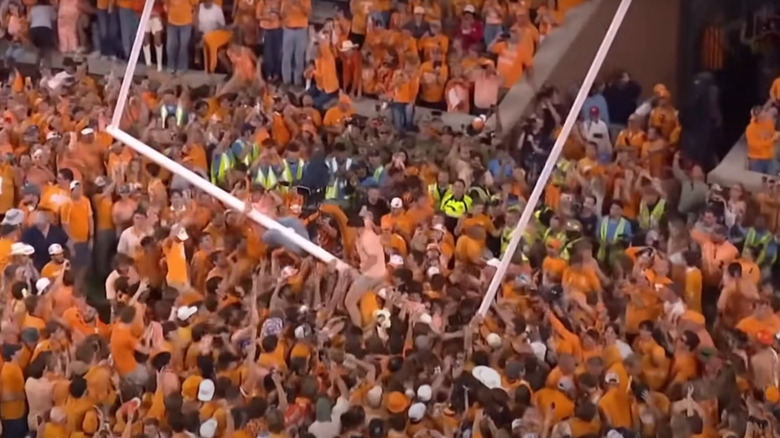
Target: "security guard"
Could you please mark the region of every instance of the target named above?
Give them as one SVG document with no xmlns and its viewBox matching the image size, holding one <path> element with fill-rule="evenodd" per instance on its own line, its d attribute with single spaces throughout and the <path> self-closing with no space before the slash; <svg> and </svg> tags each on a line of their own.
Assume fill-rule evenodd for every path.
<svg viewBox="0 0 780 438">
<path fill-rule="evenodd" d="M 639 228 L 646 232 L 652 229 L 657 229 L 661 224 L 665 217 L 666 209 L 666 200 L 661 196 L 653 185 L 648 185 L 642 190 L 644 191 L 640 205 L 638 218 Z"/>
<path fill-rule="evenodd" d="M 630 222 L 622 217 L 623 206 L 620 201 L 616 200 L 611 203 L 608 216 L 602 218 L 599 227 L 598 232 L 599 250 L 598 248 L 597 259 L 603 263 L 606 259 L 609 248 L 620 239 L 623 238 L 630 240 L 632 236 L 632 230 Z"/>
<path fill-rule="evenodd" d="M 566 242 L 562 247 L 561 252 L 561 256 L 563 259 L 568 261 L 575 247 L 578 243 L 587 241 L 582 235 L 582 227 L 579 221 L 571 219 L 567 221 L 564 228 L 566 233 Z"/>
<path fill-rule="evenodd" d="M 743 248 L 743 256 L 747 254 L 749 248 L 754 249 L 757 255 L 755 261 L 757 265 L 762 265 L 766 262 L 771 262 L 767 258 L 767 254 L 771 243 L 773 243 L 774 237 L 770 231 L 766 227 L 766 219 L 763 215 L 759 215 L 755 218 L 753 227 L 749 228 L 745 236 Z"/>
<path fill-rule="evenodd" d="M 458 219 L 471 209 L 472 201 L 471 197 L 465 194 L 465 182 L 459 178 L 452 186 L 452 190 L 443 197 L 440 206 L 440 210 L 446 215 L 445 223 L 448 229 L 452 232 L 457 224 Z"/>
<path fill-rule="evenodd" d="M 330 174 L 331 181 L 326 189 L 325 196 L 326 200 L 346 199 L 345 189 L 347 185 L 348 172 L 351 170 L 353 162 L 351 158 L 346 156 L 346 146 L 342 143 L 336 143 L 334 146 L 334 156 L 325 161 Z"/>
<path fill-rule="evenodd" d="M 449 174 L 444 171 L 440 171 L 437 176 L 437 182 L 429 185 L 427 189 L 429 196 L 430 196 L 434 206 L 438 209 L 441 205 L 441 201 L 445 196 L 451 192 L 452 186 L 449 182 Z"/>
<path fill-rule="evenodd" d="M 303 176 L 303 174 L 305 163 L 300 157 L 300 148 L 297 143 L 291 142 L 287 147 L 285 151 L 286 156 L 282 163 L 281 176 L 281 180 L 287 186 L 286 190 L 295 185 L 300 181 Z"/>
<path fill-rule="evenodd" d="M 217 185 L 223 185 L 227 180 L 227 176 L 229 172 L 235 165 L 236 161 L 231 150 L 224 143 L 220 143 L 215 150 L 212 160 L 211 171 L 211 183 Z"/>
<path fill-rule="evenodd" d="M 542 237 L 544 243 L 546 244 L 548 240 L 558 240 L 563 245 L 565 245 L 567 239 L 564 224 L 559 216 L 556 214 L 550 218 L 549 227 L 543 232 Z"/>
<path fill-rule="evenodd" d="M 273 165 L 271 159 L 271 155 L 272 153 L 270 149 L 265 149 L 260 155 L 257 161 L 253 166 L 252 172 L 253 174 L 252 181 L 253 183 L 262 187 L 266 190 L 271 190 L 278 185 L 278 172 Z"/>
<path fill-rule="evenodd" d="M 254 131 L 253 127 L 249 125 L 245 125 L 242 129 L 241 137 L 234 142 L 231 147 L 232 152 L 237 161 L 244 163 L 247 167 L 251 167 L 260 154 L 260 148 L 254 141 L 253 137 Z"/>
</svg>

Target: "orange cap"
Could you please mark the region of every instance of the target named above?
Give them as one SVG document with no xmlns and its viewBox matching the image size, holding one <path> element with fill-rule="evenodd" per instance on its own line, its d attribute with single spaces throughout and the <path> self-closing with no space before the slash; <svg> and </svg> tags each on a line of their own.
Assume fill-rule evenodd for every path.
<svg viewBox="0 0 780 438">
<path fill-rule="evenodd" d="M 406 410 L 409 405 L 409 400 L 403 393 L 396 391 L 389 393 L 386 400 L 386 407 L 389 412 L 394 414 L 398 414 Z"/>
</svg>

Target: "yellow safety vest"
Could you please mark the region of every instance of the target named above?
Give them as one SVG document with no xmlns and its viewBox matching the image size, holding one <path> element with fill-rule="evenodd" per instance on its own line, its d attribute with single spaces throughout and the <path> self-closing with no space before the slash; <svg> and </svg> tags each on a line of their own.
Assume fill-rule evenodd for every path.
<svg viewBox="0 0 780 438">
<path fill-rule="evenodd" d="M 433 199 L 437 205 L 440 205 L 442 198 L 449 194 L 451 187 L 451 185 L 448 186 L 443 195 L 440 192 L 438 185 L 434 183 L 428 186 L 428 193 Z"/>
<path fill-rule="evenodd" d="M 267 172 L 263 173 L 262 169 L 259 167 L 253 181 L 263 186 L 267 190 L 271 190 L 277 185 L 278 181 L 275 172 L 272 167 L 269 167 Z"/>
<path fill-rule="evenodd" d="M 600 227 L 599 240 L 600 243 L 597 258 L 600 261 L 605 261 L 608 245 L 613 244 L 625 232 L 627 221 L 621 217 L 618 221 L 614 234 L 610 239 L 608 235 L 608 218 L 603 219 Z"/>
<path fill-rule="evenodd" d="M 764 235 L 759 238 L 757 233 L 754 228 L 750 228 L 747 233 L 744 243 L 743 256 L 747 255 L 748 248 L 756 248 L 761 250 L 755 261 L 760 266 L 765 260 L 767 255 L 769 244 L 773 237 L 771 233 L 767 231 L 764 232 Z"/>
<path fill-rule="evenodd" d="M 640 204 L 640 208 L 638 220 L 640 228 L 644 230 L 648 230 L 658 226 L 665 212 L 666 203 L 665 199 L 660 198 L 651 212 L 646 202 L 643 199 Z"/>
<path fill-rule="evenodd" d="M 575 244 L 582 240 L 582 236 L 572 240 L 568 242 L 564 245 L 562 250 L 561 253 L 561 258 L 562 258 L 568 262 L 570 258 L 570 252 L 572 248 L 573 248 Z"/>
<path fill-rule="evenodd" d="M 503 258 L 504 254 L 508 245 L 512 238 L 515 227 L 514 226 L 510 227 L 504 227 L 501 234 L 500 249 L 500 253 Z M 526 230 L 523 236 L 523 240 L 527 245 L 532 245 L 535 241 L 533 234 Z M 523 254 L 525 260 L 526 259 L 525 254 Z"/>
<path fill-rule="evenodd" d="M 455 218 L 459 218 L 471 209 L 472 199 L 467 195 L 463 195 L 462 199 L 459 200 L 455 199 L 453 193 L 447 193 L 442 200 L 440 210 L 449 217 Z"/>
<path fill-rule="evenodd" d="M 295 175 L 292 174 L 291 168 L 287 160 L 283 160 L 283 169 L 281 177 L 281 180 L 288 183 L 291 187 L 294 182 L 300 181 L 302 177 L 304 165 L 305 164 L 303 160 L 299 158 L 298 163 Z M 287 191 L 287 188 L 283 189 Z"/>
<path fill-rule="evenodd" d="M 211 180 L 212 184 L 218 184 L 224 182 L 228 170 L 234 166 L 234 159 L 231 153 L 225 152 L 220 155 L 218 169 L 215 175 L 212 167 L 212 171 Z"/>
<path fill-rule="evenodd" d="M 259 148 L 256 143 L 252 143 L 250 151 L 240 160 L 249 168 L 256 159 L 259 155 Z M 246 144 L 243 145 L 246 147 Z"/>
<path fill-rule="evenodd" d="M 377 169 L 375 169 L 372 176 L 373 176 L 374 180 L 378 183 L 380 182 L 380 179 L 384 171 L 384 166 L 380 165 Z"/>
</svg>

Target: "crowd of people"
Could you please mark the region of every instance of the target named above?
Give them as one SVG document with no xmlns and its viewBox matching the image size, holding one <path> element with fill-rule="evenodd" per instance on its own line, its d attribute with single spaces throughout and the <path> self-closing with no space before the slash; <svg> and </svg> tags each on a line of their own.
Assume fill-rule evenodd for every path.
<svg viewBox="0 0 780 438">
<path fill-rule="evenodd" d="M 409 128 L 415 104 L 458 113 L 487 114 L 501 95 L 532 69 L 534 52 L 545 37 L 562 22 L 564 13 L 584 0 L 559 0 L 551 8 L 546 1 L 468 0 L 445 4 L 432 0 L 393 2 L 382 0 L 350 0 L 347 10 L 337 5 L 323 23 L 311 23 L 312 0 L 233 0 L 231 9 L 220 0 L 155 0 L 143 43 L 143 59 L 149 68 L 182 73 L 195 66 L 211 73 L 219 68 L 235 74 L 235 57 L 243 53 L 257 59 L 264 80 L 308 89 L 319 109 L 336 100 L 339 89 L 352 97 L 371 96 L 395 107 L 398 126 Z M 18 58 L 33 48 L 47 61 L 55 50 L 68 55 L 91 53 L 108 59 L 129 58 L 145 0 L 100 0 L 93 4 L 80 0 L 7 0 L 0 9 L 0 28 L 11 43 L 5 58 Z"/>
<path fill-rule="evenodd" d="M 106 131 L 119 95 L 118 79 L 88 76 L 85 65 L 68 58 L 63 72 L 42 69 L 37 79 L 13 70 L 0 89 L 0 436 L 162 438 L 367 437 L 772 437 L 780 431 L 780 306 L 777 267 L 780 244 L 780 181 L 769 174 L 759 192 L 707 184 L 700 164 L 680 154 L 681 127 L 671 91 L 658 83 L 644 102 L 640 87 L 625 72 L 593 87 L 538 205 L 526 204 L 573 100 L 553 87 L 541 87 L 531 116 L 515 127 L 504 127 L 492 103 L 496 125 L 488 129 L 481 116 L 461 131 L 446 125 L 438 112 L 419 118 L 410 130 L 405 107 L 380 105 L 372 116 L 356 115 L 349 88 L 321 71 L 333 46 L 313 45 L 314 62 L 293 76 L 271 71 L 246 44 L 230 40 L 227 53 L 235 71 L 227 83 L 192 89 L 179 78 L 143 79 L 133 83 L 119 127 L 245 203 L 245 209 L 230 209 L 183 178 L 115 141 Z M 380 1 L 371 9 L 353 9 L 351 44 L 366 44 L 399 17 Z M 777 89 L 746 128 L 748 142 L 769 149 L 777 139 Z M 249 218 L 256 209 L 344 262 L 324 263 L 305 252 L 283 232 L 265 229 Z M 536 210 L 515 252 L 506 253 L 523 209 Z M 495 299 L 482 303 L 503 257 L 511 259 Z M 355 30 L 354 11 L 363 11 L 376 27 L 362 38 Z M 422 44 L 423 65 L 455 50 L 439 50 Z M 293 47 L 299 37 L 288 22 L 276 37 Z M 487 15 L 481 39 L 495 41 L 505 30 L 492 27 Z M 436 37 L 437 15 L 413 22 Z M 465 16 L 481 5 L 453 3 L 454 17 Z M 299 75 L 313 79 L 306 92 L 293 86 Z M 304 0 L 281 4 L 301 13 Z M 336 100 L 325 109 L 323 94 Z M 417 65 L 407 56 L 403 69 Z"/>
</svg>

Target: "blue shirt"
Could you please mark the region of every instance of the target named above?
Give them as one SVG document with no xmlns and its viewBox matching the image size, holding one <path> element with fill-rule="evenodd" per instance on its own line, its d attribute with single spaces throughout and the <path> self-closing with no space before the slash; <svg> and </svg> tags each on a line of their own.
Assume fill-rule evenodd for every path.
<svg viewBox="0 0 780 438">
<path fill-rule="evenodd" d="M 512 178 L 512 173 L 513 171 L 512 166 L 505 166 L 505 170 L 503 175 L 500 175 L 502 166 L 498 158 L 494 158 L 489 161 L 487 165 L 488 170 L 493 177 L 494 178 Z"/>
<path fill-rule="evenodd" d="M 46 236 L 36 227 L 34 226 L 24 230 L 21 236 L 21 242 L 29 245 L 33 247 L 35 252 L 32 256 L 33 265 L 40 272 L 46 264 L 51 260 L 48 250 L 49 246 L 56 243 L 66 247 L 69 238 L 63 229 L 59 226 L 50 225 L 49 230 Z"/>
<path fill-rule="evenodd" d="M 622 220 L 623 224 L 623 229 L 621 235 L 626 239 L 631 239 L 633 235 L 631 224 L 628 220 L 623 219 L 615 220 L 605 216 L 601 221 L 597 230 L 596 231 L 598 239 L 601 239 L 601 230 L 605 220 L 607 228 L 606 233 L 606 242 L 615 242 L 619 236 L 615 235 L 617 231 L 618 225 Z"/>
<path fill-rule="evenodd" d="M 584 103 L 581 109 L 581 116 L 583 120 L 587 120 L 589 116 L 591 107 L 595 107 L 599 109 L 599 118 L 607 124 L 610 124 L 610 120 L 607 102 L 603 95 L 599 93 L 586 98 Z"/>
</svg>

